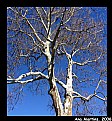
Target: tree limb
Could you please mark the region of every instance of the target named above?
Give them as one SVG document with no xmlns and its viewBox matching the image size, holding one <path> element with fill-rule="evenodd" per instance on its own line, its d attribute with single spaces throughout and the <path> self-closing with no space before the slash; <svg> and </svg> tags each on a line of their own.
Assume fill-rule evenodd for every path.
<svg viewBox="0 0 112 121">
<path fill-rule="evenodd" d="M 19 76 L 19 77 L 15 79 L 11 78 L 7 78 L 8 81 L 7 84 L 20 83 L 22 84 L 34 81 L 34 79 L 31 79 L 24 81 L 21 80 L 25 78 L 26 78 L 26 77 L 35 75 L 36 76 L 40 76 L 42 78 L 49 79 L 48 75 L 46 75 L 40 72 L 29 72 L 24 74 L 23 74 Z M 38 77 L 36 78 L 35 79 L 36 79 L 40 78 Z"/>
<path fill-rule="evenodd" d="M 69 23 L 69 21 L 74 14 L 73 14 L 75 9 L 74 8 L 74 7 L 69 8 L 71 9 L 70 13 L 71 11 L 71 15 L 69 17 L 63 24 L 66 24 L 68 21 Z"/>
<path fill-rule="evenodd" d="M 48 27 L 47 32 L 47 36 L 49 36 L 49 32 L 51 35 L 51 30 L 50 32 L 51 28 L 51 8 L 50 6 L 50 10 L 48 14 Z"/>
<path fill-rule="evenodd" d="M 96 94 L 92 94 L 86 97 L 83 96 L 76 92 L 72 92 L 78 96 L 73 96 L 73 98 L 80 98 L 85 101 L 89 101 L 91 98 L 96 97 L 104 101 L 108 100 L 105 98 L 103 98 L 99 96 Z"/>
<path fill-rule="evenodd" d="M 107 83 L 107 82 L 103 80 L 100 80 L 98 83 L 98 84 L 94 92 L 95 94 L 96 92 L 99 87 L 101 82 L 105 83 L 106 85 Z"/>
<path fill-rule="evenodd" d="M 105 98 L 103 98 L 97 95 L 99 92 L 96 92 L 101 82 L 103 82 L 107 84 L 108 83 L 103 80 L 100 80 L 94 92 L 94 94 L 91 94 L 87 97 L 82 96 L 82 95 L 77 92 L 73 91 L 72 93 L 76 95 L 77 96 L 73 96 L 73 98 L 80 98 L 85 101 L 89 101 L 92 97 L 96 97 L 101 100 L 106 101 L 108 99 L 102 94 Z"/>
<path fill-rule="evenodd" d="M 39 9 L 38 8 L 40 7 L 36 7 L 36 11 L 39 15 L 41 19 L 41 21 L 47 33 L 48 29 L 45 24 L 40 12 L 39 13 Z"/>
<path fill-rule="evenodd" d="M 89 63 L 94 62 L 95 62 L 101 58 L 102 54 L 99 56 L 99 57 L 93 60 L 86 60 L 85 62 L 81 63 L 73 61 L 73 64 L 80 65 L 78 66 L 83 66 Z"/>
<path fill-rule="evenodd" d="M 47 18 L 47 13 L 45 9 L 43 8 L 45 7 L 41 7 L 43 11 Z"/>
<path fill-rule="evenodd" d="M 16 11 L 15 11 L 11 8 L 10 9 L 14 11 L 12 12 L 16 12 L 15 13 L 20 15 L 23 19 L 25 19 L 27 23 L 33 32 L 39 42 L 43 45 L 44 45 L 44 43 L 37 34 L 34 28 L 31 24 L 28 19 L 19 12 L 17 8 L 16 7 Z"/>
<path fill-rule="evenodd" d="M 62 86 L 62 87 L 66 89 L 67 88 L 66 84 L 65 84 L 61 81 L 56 78 L 55 77 L 56 82 Z"/>
</svg>

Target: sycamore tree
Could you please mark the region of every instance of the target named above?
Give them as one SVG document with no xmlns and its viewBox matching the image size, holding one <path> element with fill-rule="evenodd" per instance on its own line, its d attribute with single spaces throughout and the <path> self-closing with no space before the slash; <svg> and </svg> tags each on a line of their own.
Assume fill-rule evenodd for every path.
<svg viewBox="0 0 112 121">
<path fill-rule="evenodd" d="M 18 101 L 20 99 L 25 87 L 29 87 L 33 91 L 37 91 L 41 89 L 48 92 L 51 97 L 52 102 L 52 106 L 55 112 L 56 116 L 71 116 L 98 115 L 94 111 L 102 113 L 100 115 L 106 115 L 107 97 L 107 91 L 106 87 L 107 81 L 107 60 L 106 58 L 107 54 L 107 50 L 106 43 L 107 45 L 106 34 L 106 8 L 102 7 L 51 7 L 7 7 L 7 71 L 7 83 L 10 88 L 7 94 L 8 103 L 9 109 L 13 109 L 14 106 Z M 48 84 L 49 90 L 45 90 L 46 85 Z M 99 101 L 102 105 L 100 107 L 98 104 Z"/>
</svg>

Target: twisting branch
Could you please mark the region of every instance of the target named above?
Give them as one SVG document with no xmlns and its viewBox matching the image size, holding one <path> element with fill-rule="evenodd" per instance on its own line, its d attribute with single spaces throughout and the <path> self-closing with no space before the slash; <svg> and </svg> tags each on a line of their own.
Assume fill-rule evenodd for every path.
<svg viewBox="0 0 112 121">
<path fill-rule="evenodd" d="M 63 54 L 65 54 L 68 60 L 73 58 L 71 56 L 69 53 L 68 54 L 64 47 L 63 45 L 62 48 L 64 50 L 61 50 Z"/>
<path fill-rule="evenodd" d="M 78 96 L 73 96 L 73 98 L 80 98 L 85 101 L 89 101 L 94 95 L 95 97 L 95 94 L 92 94 L 87 97 L 82 96 L 82 95 L 77 92 L 73 91 L 73 95 L 74 94 Z"/>
<path fill-rule="evenodd" d="M 76 50 L 75 49 L 75 45 L 73 48 L 71 54 L 72 58 L 78 51 L 82 50 L 85 50 L 89 48 L 91 46 L 89 45 L 93 45 L 92 44 L 91 40 L 88 45 L 86 47 L 82 47 Z M 76 42 L 76 44 L 77 44 L 77 43 Z M 75 50 L 75 51 L 74 52 L 74 50 Z"/>
<path fill-rule="evenodd" d="M 89 101 L 92 97 L 96 97 L 101 100 L 106 101 L 107 99 L 103 94 L 101 94 L 105 97 L 103 98 L 97 95 L 99 92 L 96 92 L 101 82 L 103 82 L 107 84 L 107 82 L 103 80 L 100 80 L 98 83 L 98 84 L 94 92 L 94 94 L 91 94 L 87 97 L 82 96 L 82 95 L 77 92 L 73 91 L 72 93 L 76 95 L 77 96 L 73 96 L 73 98 L 80 98 L 85 101 Z"/>
<path fill-rule="evenodd" d="M 75 50 L 77 51 L 72 51 L 71 55 L 73 58 L 74 54 L 76 54 L 80 49 Z"/>
</svg>

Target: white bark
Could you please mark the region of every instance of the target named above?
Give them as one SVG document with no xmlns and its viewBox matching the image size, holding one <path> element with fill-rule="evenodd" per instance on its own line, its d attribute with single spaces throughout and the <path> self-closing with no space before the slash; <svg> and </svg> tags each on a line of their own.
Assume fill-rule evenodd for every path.
<svg viewBox="0 0 112 121">
<path fill-rule="evenodd" d="M 50 93 L 52 100 L 53 98 L 53 104 L 55 109 L 56 115 L 61 116 L 63 115 L 63 108 L 60 96 L 58 90 L 57 86 L 56 85 L 56 79 L 54 75 L 54 60 L 53 62 L 52 57 L 50 51 L 50 42 L 48 41 L 46 41 L 45 52 L 48 63 L 48 70 L 49 80 L 50 88 L 49 95 Z M 57 80 L 59 83 L 61 82 Z M 63 84 L 61 83 L 61 85 L 65 85 Z"/>
<path fill-rule="evenodd" d="M 72 59 L 71 55 L 66 52 L 65 51 L 68 60 L 68 64 L 67 77 L 66 81 L 67 81 L 66 85 L 67 89 L 66 87 L 66 92 L 64 104 L 64 114 L 70 116 L 72 116 L 72 103 L 73 99 L 72 94 L 73 89 L 72 88 L 72 80 L 73 82 L 72 77 L 72 67 L 73 63 L 72 65 Z"/>
<path fill-rule="evenodd" d="M 106 81 L 102 80 L 100 80 L 97 85 L 96 89 L 94 90 L 94 94 L 90 94 L 89 96 L 85 97 L 80 94 L 77 92 L 73 91 L 73 94 L 77 95 L 72 97 L 75 98 L 80 98 L 85 101 L 89 101 L 91 98 L 96 97 L 101 100 L 106 101 L 107 99 L 107 97 L 105 97 L 103 98 L 97 95 L 99 93 L 97 91 L 99 87 L 101 82 L 106 83 L 108 83 Z M 104 96 L 102 93 L 101 94 Z"/>
<path fill-rule="evenodd" d="M 45 24 L 43 19 L 39 10 L 39 7 L 36 7 L 36 10 L 39 15 L 41 19 L 41 21 L 47 33 L 48 29 Z"/>
<path fill-rule="evenodd" d="M 47 35 L 42 34 L 41 32 L 37 32 L 26 16 L 27 12 L 27 9 L 24 14 L 23 16 L 16 8 L 16 10 L 11 7 L 7 7 L 7 9 L 11 9 L 14 13 L 21 16 L 26 22 L 31 29 L 31 33 L 28 33 L 19 28 L 20 30 L 19 31 L 25 34 L 32 39 L 32 40 L 36 47 L 37 48 L 39 47 L 42 52 L 45 56 L 47 61 L 48 71 L 48 75 L 43 74 L 45 73 L 39 72 L 29 72 L 21 75 L 17 78 L 16 79 L 9 77 L 7 79 L 7 84 L 12 84 L 17 83 L 24 84 L 32 82 L 38 80 L 43 79 L 47 79 L 49 83 L 50 88 L 49 93 L 51 96 L 55 110 L 57 116 L 72 116 L 72 103 L 73 99 L 78 98 L 80 98 L 85 101 L 89 101 L 91 98 L 95 97 L 99 99 L 104 101 L 108 99 L 106 98 L 102 93 L 103 97 L 98 96 L 99 92 L 97 92 L 97 91 L 101 83 L 101 82 L 106 83 L 105 81 L 101 80 L 98 83 L 98 84 L 95 89 L 93 94 L 91 94 L 88 96 L 87 97 L 83 96 L 74 90 L 73 92 L 72 84 L 73 86 L 72 82 L 74 77 L 77 79 L 78 79 L 77 75 L 75 73 L 74 74 L 72 68 L 74 63 L 75 64 L 81 66 L 83 66 L 89 63 L 95 62 L 101 58 L 102 54 L 98 57 L 93 60 L 87 60 L 81 63 L 79 62 L 73 61 L 72 57 L 79 51 L 81 50 L 88 49 L 92 43 L 90 40 L 89 45 L 88 43 L 87 47 L 80 47 L 76 50 L 75 46 L 73 47 L 72 52 L 71 54 L 67 53 L 67 52 L 64 47 L 66 44 L 67 46 L 66 42 L 64 43 L 56 43 L 58 37 L 61 30 L 62 25 L 64 30 L 65 29 L 70 32 L 88 32 L 91 34 L 95 34 L 102 31 L 102 29 L 98 31 L 96 31 L 92 33 L 89 30 L 96 27 L 96 25 L 90 27 L 85 29 L 78 29 L 74 30 L 70 28 L 66 25 L 71 19 L 75 12 L 75 8 L 73 7 L 71 7 L 70 11 L 70 15 L 66 21 L 63 21 L 64 15 L 66 11 L 66 10 L 62 13 L 60 13 L 60 10 L 56 11 L 53 11 L 54 8 L 51 7 L 48 13 L 42 6 L 42 9 L 46 17 L 44 20 L 43 16 L 40 11 L 38 6 L 37 8 L 36 6 L 36 11 L 40 18 L 40 20 L 39 20 L 44 28 L 47 34 Z M 67 73 L 66 84 L 56 78 L 54 72 L 55 56 L 56 50 L 57 50 L 59 46 L 63 46 L 61 52 L 65 54 L 67 58 L 68 62 Z M 62 86 L 61 87 L 65 89 L 65 96 L 64 105 L 62 105 L 62 103 L 60 95 L 56 83 L 57 83 Z M 62 21 L 58 24 L 57 31 L 56 28 L 52 33 L 51 30 L 53 29 L 51 29 L 57 18 L 60 18 L 61 20 Z M 20 57 L 29 57 L 29 53 L 26 54 L 20 53 Z M 32 75 L 37 76 L 33 79 L 24 79 L 27 77 L 34 76 Z M 46 40 L 44 42 L 41 38 L 40 34 L 45 37 Z M 39 44 L 37 44 L 37 43 L 32 35 L 32 33 L 34 34 Z M 53 32 L 56 32 L 55 33 L 55 34 L 54 39 L 51 39 L 52 34 L 54 34 Z M 55 15 L 54 20 L 51 21 L 52 14 L 53 15 Z M 80 38 L 78 38 L 75 44 L 77 44 Z M 47 23 L 46 24 L 45 19 L 47 19 Z M 34 19 L 36 18 L 32 18 L 30 19 Z M 14 30 L 15 32 L 18 30 Z M 82 6 L 81 8 L 78 9 L 82 9 Z"/>
<path fill-rule="evenodd" d="M 42 78 L 49 79 L 48 75 L 46 75 L 40 72 L 29 72 L 24 74 L 23 74 L 19 76 L 19 77 L 15 79 L 11 78 L 7 78 L 7 82 L 8 80 L 7 84 L 20 83 L 22 84 L 32 82 L 36 79 L 40 78 L 41 77 Z M 30 76 L 31 76 L 34 75 L 38 77 L 34 79 L 30 79 L 28 80 L 22 81 L 22 79 L 27 77 Z"/>
<path fill-rule="evenodd" d="M 89 63 L 95 62 L 100 59 L 103 53 L 101 53 L 100 56 L 93 60 L 86 60 L 86 61 L 81 63 L 73 61 L 75 62 L 72 63 L 80 66 L 83 66 Z"/>
</svg>

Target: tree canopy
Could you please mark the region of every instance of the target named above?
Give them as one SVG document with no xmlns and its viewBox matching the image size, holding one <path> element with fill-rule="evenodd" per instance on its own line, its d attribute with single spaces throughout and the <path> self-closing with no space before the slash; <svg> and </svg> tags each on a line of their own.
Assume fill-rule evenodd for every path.
<svg viewBox="0 0 112 121">
<path fill-rule="evenodd" d="M 7 66 L 7 83 L 10 87 L 9 91 L 7 95 L 9 110 L 14 108 L 14 106 L 18 101 L 23 92 L 25 87 L 29 87 L 31 91 L 36 92 L 40 90 L 45 91 L 46 85 L 49 88 L 48 93 L 51 97 L 52 101 L 52 105 L 55 110 L 56 115 L 60 116 L 65 115 L 75 115 L 79 116 L 86 115 L 97 115 L 97 112 L 102 115 L 106 115 L 106 105 L 107 97 L 106 95 L 107 91 L 106 87 L 107 81 L 107 32 L 106 23 L 107 25 L 106 13 L 106 7 L 7 7 Z"/>
</svg>

